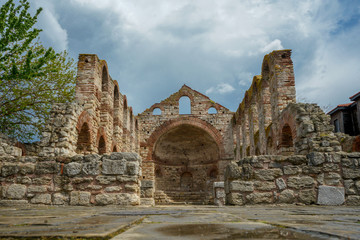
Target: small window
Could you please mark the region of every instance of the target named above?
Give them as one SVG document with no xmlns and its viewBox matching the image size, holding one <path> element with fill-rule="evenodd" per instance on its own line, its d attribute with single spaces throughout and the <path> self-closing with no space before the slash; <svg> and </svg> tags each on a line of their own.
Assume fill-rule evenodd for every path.
<svg viewBox="0 0 360 240">
<path fill-rule="evenodd" d="M 179 114 L 191 114 L 191 101 L 189 97 L 185 96 L 184 96 L 179 99 Z"/>
<path fill-rule="evenodd" d="M 103 136 L 101 136 L 99 140 L 98 147 L 98 151 L 101 156 L 103 154 L 106 153 L 106 144 Z"/>
<path fill-rule="evenodd" d="M 155 108 L 154 110 L 153 108 L 153 111 L 152 115 L 161 115 L 162 113 L 161 109 L 159 108 Z"/>
<path fill-rule="evenodd" d="M 102 92 L 107 91 L 108 83 L 108 75 L 106 67 L 104 65 L 102 73 L 102 91 L 104 91 Z"/>
<path fill-rule="evenodd" d="M 113 147 L 113 152 L 118 152 L 116 146 Z"/>
<path fill-rule="evenodd" d="M 217 114 L 217 110 L 213 107 L 210 107 L 208 110 L 208 114 Z"/>
<path fill-rule="evenodd" d="M 336 132 L 340 132 L 340 127 L 338 119 L 335 119 L 334 122 L 334 127 L 335 127 L 334 131 Z"/>
</svg>

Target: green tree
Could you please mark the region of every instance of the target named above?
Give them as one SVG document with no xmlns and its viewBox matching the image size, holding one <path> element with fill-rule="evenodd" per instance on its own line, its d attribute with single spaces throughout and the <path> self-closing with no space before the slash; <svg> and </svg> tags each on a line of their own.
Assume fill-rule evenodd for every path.
<svg viewBox="0 0 360 240">
<path fill-rule="evenodd" d="M 27 141 L 38 138 L 48 118 L 52 104 L 57 103 L 72 101 L 74 97 L 75 74 L 76 76 L 74 61 L 68 57 L 67 52 L 57 53 L 51 48 L 46 48 L 39 43 L 38 37 L 41 30 L 33 28 L 42 9 L 38 9 L 33 17 L 28 11 L 30 6 L 27 0 L 21 0 L 17 7 L 12 0 L 8 0 L 5 4 L 1 6 L 0 13 L 0 132 L 4 133 L 21 141 Z"/>
</svg>

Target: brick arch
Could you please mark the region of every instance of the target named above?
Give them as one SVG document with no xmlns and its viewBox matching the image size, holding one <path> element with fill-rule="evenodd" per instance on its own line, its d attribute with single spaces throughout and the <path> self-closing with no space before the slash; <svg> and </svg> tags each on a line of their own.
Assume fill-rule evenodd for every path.
<svg viewBox="0 0 360 240">
<path fill-rule="evenodd" d="M 297 129 L 297 123 L 295 117 L 294 119 L 295 114 L 290 111 L 288 111 L 284 110 L 282 113 L 281 118 L 279 122 L 279 131 L 277 135 L 278 141 L 279 139 L 279 143 L 281 146 L 282 137 L 283 133 L 283 129 L 287 126 L 289 127 L 291 131 L 287 134 L 291 134 L 291 137 L 293 141 L 296 141 L 297 135 L 296 133 Z M 287 129 L 286 131 L 288 131 Z"/>
<path fill-rule="evenodd" d="M 110 148 L 111 152 L 119 152 L 119 148 L 120 149 L 116 143 L 117 142 L 113 142 L 111 146 L 111 150 Z"/>
<path fill-rule="evenodd" d="M 114 104 L 114 108 L 118 108 L 120 103 L 119 100 L 120 100 L 120 96 L 119 85 L 117 81 L 115 80 L 112 82 L 114 83 L 113 98 Z"/>
<path fill-rule="evenodd" d="M 222 137 L 218 130 L 213 126 L 207 122 L 198 118 L 192 117 L 187 117 L 185 118 L 181 118 L 167 121 L 157 128 L 151 135 L 147 141 L 146 145 L 149 149 L 147 157 L 146 161 L 147 160 L 151 160 L 152 158 L 154 148 L 158 139 L 164 134 L 175 127 L 186 124 L 189 125 L 197 127 L 203 130 L 209 134 L 213 139 L 216 143 L 219 149 L 219 154 L 221 159 L 224 155 L 225 151 Z"/>
<path fill-rule="evenodd" d="M 101 138 L 103 138 L 105 146 L 105 150 L 106 151 L 101 153 L 106 153 L 107 147 L 109 143 L 108 142 L 106 133 L 104 128 L 102 127 L 100 128 L 99 128 L 97 133 L 96 144 L 97 148 L 102 147 L 100 146 L 99 146 Z"/>
<path fill-rule="evenodd" d="M 89 152 L 92 142 L 92 126 L 91 122 L 92 118 L 88 112 L 84 111 L 79 115 L 78 120 L 76 127 L 78 136 L 77 137 L 77 141 L 76 145 L 77 149 L 76 151 L 79 153 Z"/>
<path fill-rule="evenodd" d="M 76 127 L 76 128 L 78 132 L 80 131 L 83 124 L 86 123 L 87 123 L 90 129 L 92 129 L 91 119 L 92 119 L 91 115 L 86 111 L 84 111 L 79 115 L 78 120 Z"/>
<path fill-rule="evenodd" d="M 154 109 L 159 108 L 162 112 L 163 114 L 165 110 L 165 109 L 163 105 L 159 103 L 155 103 L 157 104 L 152 105 L 149 110 L 149 112 L 151 112 L 152 113 Z"/>
<path fill-rule="evenodd" d="M 184 97 L 188 97 L 189 98 L 191 103 L 195 102 L 194 101 L 194 96 L 191 94 L 187 92 L 180 92 L 177 98 L 174 99 L 178 102 L 179 102 L 180 98 Z"/>
<path fill-rule="evenodd" d="M 101 65 L 101 91 L 104 92 L 108 92 L 110 88 L 109 89 L 110 83 L 110 78 L 107 63 L 105 61 L 101 61 L 104 62 Z"/>
</svg>

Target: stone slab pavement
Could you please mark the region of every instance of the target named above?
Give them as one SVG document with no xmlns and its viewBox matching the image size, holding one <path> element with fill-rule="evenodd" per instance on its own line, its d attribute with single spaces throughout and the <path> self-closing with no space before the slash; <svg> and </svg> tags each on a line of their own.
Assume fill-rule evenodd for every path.
<svg viewBox="0 0 360 240">
<path fill-rule="evenodd" d="M 25 238 L 32 239 L 74 239 L 78 238 L 97 239 L 122 239 L 126 240 L 147 239 L 234 239 L 360 239 L 360 208 L 341 206 L 334 207 L 324 206 L 269 205 L 241 206 L 226 206 L 222 207 L 193 205 L 175 205 L 148 207 L 93 206 L 89 207 L 77 206 L 51 206 L 29 205 L 15 205 L 11 206 L 0 206 L 0 239 L 7 239 Z"/>
</svg>

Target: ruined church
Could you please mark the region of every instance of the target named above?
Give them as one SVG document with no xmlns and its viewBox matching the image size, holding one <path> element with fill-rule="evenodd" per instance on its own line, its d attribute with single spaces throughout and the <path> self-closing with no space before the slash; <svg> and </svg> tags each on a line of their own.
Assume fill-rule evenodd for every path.
<svg viewBox="0 0 360 240">
<path fill-rule="evenodd" d="M 146 205 L 180 203 L 199 204 L 236 205 L 274 203 L 287 203 L 333 205 L 360 205 L 360 152 L 343 151 L 344 147 L 356 143 L 348 136 L 334 133 L 329 117 L 315 104 L 296 103 L 295 80 L 290 50 L 277 50 L 266 55 L 261 66 L 261 75 L 255 76 L 236 112 L 231 111 L 203 94 L 184 84 L 179 91 L 135 116 L 117 81 L 112 79 L 106 62 L 91 54 L 83 54 L 79 56 L 76 86 L 76 102 L 53 105 L 50 119 L 39 143 L 16 145 L 4 137 L 0 138 L 1 178 L 1 189 L 0 202 L 9 203 L 13 202 L 56 205 Z M 179 111 L 179 100 L 185 97 L 190 100 L 190 112 L 182 115 Z"/>
</svg>

